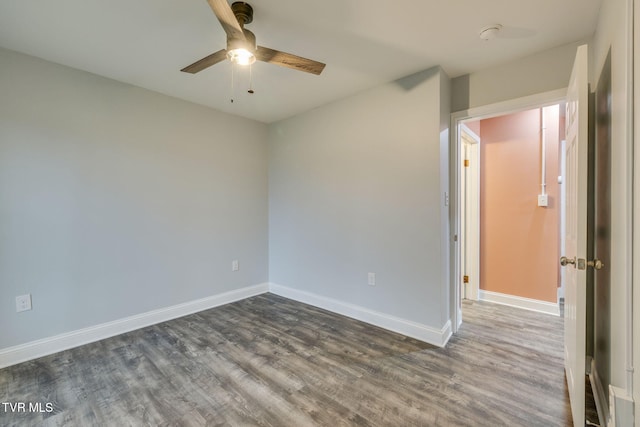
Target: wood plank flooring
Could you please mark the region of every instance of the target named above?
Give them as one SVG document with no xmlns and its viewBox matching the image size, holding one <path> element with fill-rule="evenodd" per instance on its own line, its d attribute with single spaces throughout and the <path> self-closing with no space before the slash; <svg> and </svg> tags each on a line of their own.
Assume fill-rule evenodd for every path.
<svg viewBox="0 0 640 427">
<path fill-rule="evenodd" d="M 560 318 L 482 302 L 463 303 L 464 324 L 444 350 L 373 326 L 271 294 L 265 294 L 0 370 L 0 402 L 52 404 L 53 412 L 17 413 L 0 408 L 0 426 L 136 426 L 140 425 L 193 426 L 555 426 L 572 425 L 563 371 L 562 350 L 562 322 Z"/>
</svg>

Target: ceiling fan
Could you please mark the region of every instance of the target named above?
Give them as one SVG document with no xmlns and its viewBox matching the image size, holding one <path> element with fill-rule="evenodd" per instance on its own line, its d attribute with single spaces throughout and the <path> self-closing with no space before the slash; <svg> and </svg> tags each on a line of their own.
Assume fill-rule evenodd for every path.
<svg viewBox="0 0 640 427">
<path fill-rule="evenodd" d="M 249 65 L 258 60 L 318 75 L 323 71 L 325 64 L 291 54 L 256 45 L 256 36 L 250 31 L 243 27 L 253 21 L 253 8 L 246 2 L 235 2 L 230 6 L 226 0 L 207 0 L 227 35 L 227 48 L 216 52 L 182 69 L 181 71 L 194 74 L 228 58 L 232 63 L 240 65 Z"/>
</svg>

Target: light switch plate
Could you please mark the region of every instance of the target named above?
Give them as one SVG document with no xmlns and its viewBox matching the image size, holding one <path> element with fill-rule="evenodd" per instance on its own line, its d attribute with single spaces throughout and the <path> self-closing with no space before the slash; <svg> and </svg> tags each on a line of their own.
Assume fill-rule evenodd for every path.
<svg viewBox="0 0 640 427">
<path fill-rule="evenodd" d="M 543 207 L 547 207 L 548 205 L 548 195 L 546 194 L 542 194 L 538 195 L 538 206 Z"/>
</svg>

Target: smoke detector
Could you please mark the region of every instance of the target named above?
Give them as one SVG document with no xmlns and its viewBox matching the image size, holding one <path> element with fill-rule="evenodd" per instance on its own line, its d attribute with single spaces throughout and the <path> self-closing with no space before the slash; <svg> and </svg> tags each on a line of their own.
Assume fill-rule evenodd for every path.
<svg viewBox="0 0 640 427">
<path fill-rule="evenodd" d="M 480 39 L 487 41 L 491 40 L 497 37 L 498 34 L 502 28 L 502 25 L 498 24 L 494 24 L 485 27 L 480 30 L 479 35 Z"/>
</svg>

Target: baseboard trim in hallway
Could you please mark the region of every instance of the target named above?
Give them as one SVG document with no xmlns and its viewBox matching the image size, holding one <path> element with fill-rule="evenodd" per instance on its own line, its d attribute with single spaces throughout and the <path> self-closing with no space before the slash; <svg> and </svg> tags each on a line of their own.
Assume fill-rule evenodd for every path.
<svg viewBox="0 0 640 427">
<path fill-rule="evenodd" d="M 6 367 L 97 341 L 141 328 L 170 320 L 268 292 L 269 288 L 268 282 L 256 285 L 234 290 L 196 300 L 159 309 L 136 315 L 38 340 L 0 350 L 0 369 Z"/>
<path fill-rule="evenodd" d="M 483 290 L 479 290 L 479 300 L 510 306 L 543 313 L 559 316 L 560 312 L 559 304 L 527 298 Z"/>
</svg>

